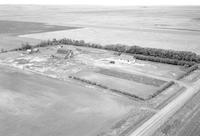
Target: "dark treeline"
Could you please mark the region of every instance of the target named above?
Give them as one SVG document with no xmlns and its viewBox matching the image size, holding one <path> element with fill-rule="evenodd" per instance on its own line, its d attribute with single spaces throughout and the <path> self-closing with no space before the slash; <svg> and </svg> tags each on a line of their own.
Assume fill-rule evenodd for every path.
<svg viewBox="0 0 200 136">
<path fill-rule="evenodd" d="M 199 63 L 200 61 L 200 56 L 195 53 L 186 51 L 179 51 L 162 49 L 152 48 L 147 48 L 136 46 L 129 46 L 120 44 L 104 45 L 92 43 L 86 43 L 85 41 L 81 40 L 75 40 L 63 38 L 63 39 L 58 40 L 56 39 L 43 41 L 33 47 L 43 47 L 51 45 L 57 45 L 61 44 L 68 45 L 80 46 L 87 47 L 110 50 L 119 52 L 124 53 L 134 54 L 134 56 L 138 59 L 153 61 L 158 62 L 171 64 L 178 65 L 186 65 L 190 66 L 194 64 L 195 63 Z M 14 50 L 23 50 L 31 47 L 30 46 L 28 43 L 26 43 L 20 48 Z"/>
<path fill-rule="evenodd" d="M 152 56 L 148 56 L 137 54 L 132 55 L 137 59 L 142 60 L 157 62 L 161 63 L 165 63 L 175 65 L 188 66 L 188 67 L 192 66 L 198 62 L 190 61 L 181 60 L 166 58 L 156 57 Z"/>
</svg>

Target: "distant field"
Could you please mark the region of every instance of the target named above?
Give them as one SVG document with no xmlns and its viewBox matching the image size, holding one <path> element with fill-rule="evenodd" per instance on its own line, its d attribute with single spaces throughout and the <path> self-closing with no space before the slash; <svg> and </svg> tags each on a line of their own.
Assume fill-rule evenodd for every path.
<svg viewBox="0 0 200 136">
<path fill-rule="evenodd" d="M 0 34 L 1 39 L 0 40 L 0 49 L 11 49 L 19 47 L 23 46 L 22 45 L 22 43 L 30 42 L 28 43 L 32 44 L 36 44 L 42 40 L 30 38 L 26 38 L 14 36 L 4 35 L 5 34 Z"/>
<path fill-rule="evenodd" d="M 50 25 L 42 23 L 32 22 L 15 21 L 1 20 L 0 21 L 0 30 L 1 28 L 0 34 L 18 35 L 22 34 L 37 33 L 41 32 L 56 31 L 63 30 L 72 29 L 79 28 L 77 27 L 70 27 L 64 26 Z"/>
<path fill-rule="evenodd" d="M 10 20 L 23 21 L 43 23 L 47 23 L 53 25 L 61 26 L 84 27 L 84 29 L 79 29 L 62 32 L 48 33 L 29 36 L 31 37 L 40 39 L 65 37 L 70 38 L 84 40 L 89 42 L 106 43 L 122 43 L 130 45 L 137 45 L 146 47 L 150 47 L 170 49 L 192 51 L 200 53 L 200 47 L 199 45 L 200 41 L 199 36 L 200 32 L 199 19 L 200 13 L 200 9 L 198 6 L 194 7 L 185 6 L 183 7 L 179 7 L 175 6 L 171 7 L 158 7 L 160 6 L 152 7 L 109 7 L 77 6 L 34 6 L 30 5 L 24 6 L 20 5 L 16 5 L 10 6 L 4 5 L 0 7 L 0 16 L 1 20 Z"/>
<path fill-rule="evenodd" d="M 58 39 L 65 38 L 69 38 L 79 40 L 84 40 L 87 42 L 97 43 L 104 44 L 115 44 L 119 43 L 129 45 L 129 46 L 133 45 L 137 45 L 145 47 L 159 48 L 168 49 L 178 50 L 193 51 L 199 53 L 200 53 L 200 48 L 198 45 L 200 42 L 199 36 L 200 32 L 178 32 L 174 31 L 170 32 L 166 32 L 166 30 L 155 30 L 151 29 L 147 30 L 138 29 L 130 30 L 132 29 L 126 30 L 103 28 L 84 28 L 82 29 L 77 29 L 66 31 L 49 32 L 45 33 L 35 34 L 25 35 L 21 37 L 26 37 L 40 39 L 44 40 L 56 38 Z"/>
<path fill-rule="evenodd" d="M 156 92 L 157 87 L 150 85 L 146 85 L 142 83 L 138 83 L 133 81 L 127 80 L 121 78 L 117 78 L 112 76 L 109 76 L 97 73 L 91 72 L 81 72 L 74 75 L 79 78 L 84 79 L 101 84 L 108 87 L 109 88 L 118 90 L 130 93 L 145 99 Z"/>
<path fill-rule="evenodd" d="M 77 27 L 70 27 L 64 26 L 50 25 L 42 23 L 28 22 L 16 21 L 0 20 L 0 37 L 1 35 L 0 44 L 0 50 L 1 48 L 6 49 L 10 49 L 18 47 L 20 47 L 22 43 L 28 42 L 31 44 L 35 44 L 39 42 L 40 40 L 41 39 L 27 38 L 19 37 L 17 36 L 23 34 L 36 33 L 52 31 L 65 30 L 79 28 Z"/>
</svg>

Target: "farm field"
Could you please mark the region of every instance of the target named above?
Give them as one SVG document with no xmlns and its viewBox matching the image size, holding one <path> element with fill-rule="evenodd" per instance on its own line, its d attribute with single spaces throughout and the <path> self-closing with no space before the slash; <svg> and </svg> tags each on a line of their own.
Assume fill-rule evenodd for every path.
<svg viewBox="0 0 200 136">
<path fill-rule="evenodd" d="M 65 37 L 84 40 L 90 42 L 94 42 L 106 44 L 111 43 L 124 43 L 130 45 L 137 45 L 145 47 L 162 48 L 181 50 L 192 51 L 199 53 L 200 48 L 197 44 L 200 42 L 198 37 L 200 28 L 199 23 L 199 7 L 189 7 L 185 6 L 181 7 L 121 7 L 102 7 L 80 6 L 76 7 L 70 6 L 36 6 L 26 5 L 28 6 L 15 5 L 11 6 L 3 5 L 0 8 L 0 14 L 1 20 L 12 21 L 19 21 L 41 23 L 45 23 L 49 25 L 53 25 L 71 27 L 81 27 L 84 29 L 76 29 L 68 31 L 63 31 L 53 32 L 41 34 L 27 35 L 27 37 L 40 39 L 53 38 L 61 38 Z M 16 45 L 17 47 L 20 45 Z"/>
<path fill-rule="evenodd" d="M 78 27 L 72 27 L 60 26 L 44 24 L 44 23 L 29 22 L 15 21 L 1 20 L 0 23 L 1 30 L 0 34 L 4 34 L 17 35 L 24 34 L 35 33 L 44 32 L 60 30 L 67 29 L 74 29 Z"/>
<path fill-rule="evenodd" d="M 180 132 L 177 136 L 197 136 L 200 132 L 200 121 L 199 123 L 200 117 L 200 112 L 198 109 L 194 114 L 194 116 L 193 114 L 191 118 L 187 123 L 187 125 L 186 123 Z"/>
<path fill-rule="evenodd" d="M 92 82 L 96 82 L 97 83 L 108 87 L 109 88 L 122 91 L 123 92 L 127 92 L 134 95 L 139 96 L 141 98 L 146 99 L 150 97 L 150 96 L 156 92 L 157 87 L 150 85 L 146 85 L 142 83 L 138 83 L 133 81 L 123 79 L 114 77 L 113 76 L 109 76 L 97 73 L 87 72 L 80 72 L 82 73 L 78 73 L 75 75 L 74 76 L 79 78 L 88 80 Z"/>
<path fill-rule="evenodd" d="M 24 38 L 20 37 L 7 35 L 1 34 L 0 33 L 1 38 L 0 43 L 0 49 L 8 50 L 11 49 L 18 47 L 21 47 L 22 45 L 22 43 L 30 42 L 28 43 L 32 44 L 36 44 L 40 42 L 42 40 L 29 38 Z"/>
<path fill-rule="evenodd" d="M 70 29 L 74 29 L 79 27 L 69 27 L 65 26 L 49 25 L 44 23 L 26 22 L 20 21 L 16 21 L 0 20 L 0 27 L 1 29 L 0 34 L 1 38 L 0 43 L 0 49 L 13 49 L 17 47 L 21 47 L 21 44 L 24 43 L 28 42 L 31 44 L 36 44 L 40 42 L 42 40 L 32 38 L 28 38 L 18 37 L 18 35 L 24 34 L 35 33 L 52 31 L 65 30 Z"/>
<path fill-rule="evenodd" d="M 200 8 L 187 6 L 179 7 L 153 7 L 129 7 L 83 6 L 44 6 L 40 5 L 36 6 L 30 5 L 0 5 L 0 121 L 0 135 L 7 136 L 27 136 L 31 135 L 38 136 L 69 136 L 127 136 L 131 134 L 139 136 L 175 136 L 187 135 L 195 136 L 199 134 L 199 125 L 200 113 L 199 109 L 200 99 L 200 83 L 199 56 L 189 53 L 173 54 L 173 51 L 169 51 L 166 56 L 165 51 L 159 51 L 163 57 L 175 57 L 177 60 L 170 59 L 163 63 L 142 60 L 136 59 L 132 54 L 120 53 L 123 47 L 119 47 L 118 52 L 103 49 L 91 48 L 87 43 L 85 48 L 83 42 L 74 41 L 76 46 L 64 44 L 55 40 L 47 46 L 43 43 L 36 47 L 24 46 L 23 50 L 9 50 L 21 47 L 23 43 L 28 43 L 34 45 L 44 40 L 67 38 L 93 43 L 95 47 L 100 47 L 96 44 L 108 45 L 106 44 L 135 45 L 146 47 L 168 49 L 183 51 L 192 51 L 200 55 L 199 37 L 200 31 Z M 196 62 L 195 67 L 179 66 L 180 57 L 191 62 Z M 145 50 L 146 55 L 151 54 L 149 49 Z M 136 50 L 140 53 L 140 48 L 132 49 L 130 50 Z M 166 64 L 174 61 L 176 65 Z M 4 53 L 4 49 L 9 51 Z M 193 68 L 197 68 L 192 72 Z"/>
<path fill-rule="evenodd" d="M 0 66 L 0 80 L 1 78 L 0 87 L 0 114 L 1 118 L 0 129 L 1 135 L 10 136 L 14 134 L 17 136 L 26 136 L 30 134 L 40 136 L 57 135 L 61 136 L 70 135 L 78 136 L 81 135 L 86 136 L 91 135 L 95 135 L 110 128 L 114 124 L 120 120 L 130 112 L 139 111 L 143 112 L 146 117 L 145 111 L 141 109 L 131 101 L 122 97 L 105 93 L 96 89 L 91 89 L 49 78 L 28 72 L 24 73 L 23 71 L 11 68 Z M 84 123 L 84 125 L 80 124 Z"/>
</svg>

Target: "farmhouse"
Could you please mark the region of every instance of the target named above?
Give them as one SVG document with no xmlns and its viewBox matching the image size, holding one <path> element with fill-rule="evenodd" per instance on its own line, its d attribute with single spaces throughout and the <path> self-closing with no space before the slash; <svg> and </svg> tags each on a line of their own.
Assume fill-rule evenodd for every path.
<svg viewBox="0 0 200 136">
<path fill-rule="evenodd" d="M 111 64 L 120 63 L 124 64 L 122 63 L 127 64 L 131 64 L 135 63 L 136 59 L 132 56 L 131 55 L 121 54 L 120 56 L 114 57 L 103 59 L 103 61 L 106 61 L 110 63 Z"/>
<path fill-rule="evenodd" d="M 28 54 L 37 53 L 39 52 L 39 49 L 38 48 L 35 48 L 31 49 L 27 49 L 26 51 Z"/>
</svg>

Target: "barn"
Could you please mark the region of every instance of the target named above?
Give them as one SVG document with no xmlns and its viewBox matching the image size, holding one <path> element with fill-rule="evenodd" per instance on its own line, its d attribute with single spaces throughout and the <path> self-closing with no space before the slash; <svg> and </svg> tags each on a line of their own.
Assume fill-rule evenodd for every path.
<svg viewBox="0 0 200 136">
<path fill-rule="evenodd" d="M 133 63 L 137 60 L 134 58 L 134 56 L 129 55 L 125 54 L 121 54 L 121 55 L 117 57 L 118 61 L 120 61 L 124 63 Z"/>
</svg>

